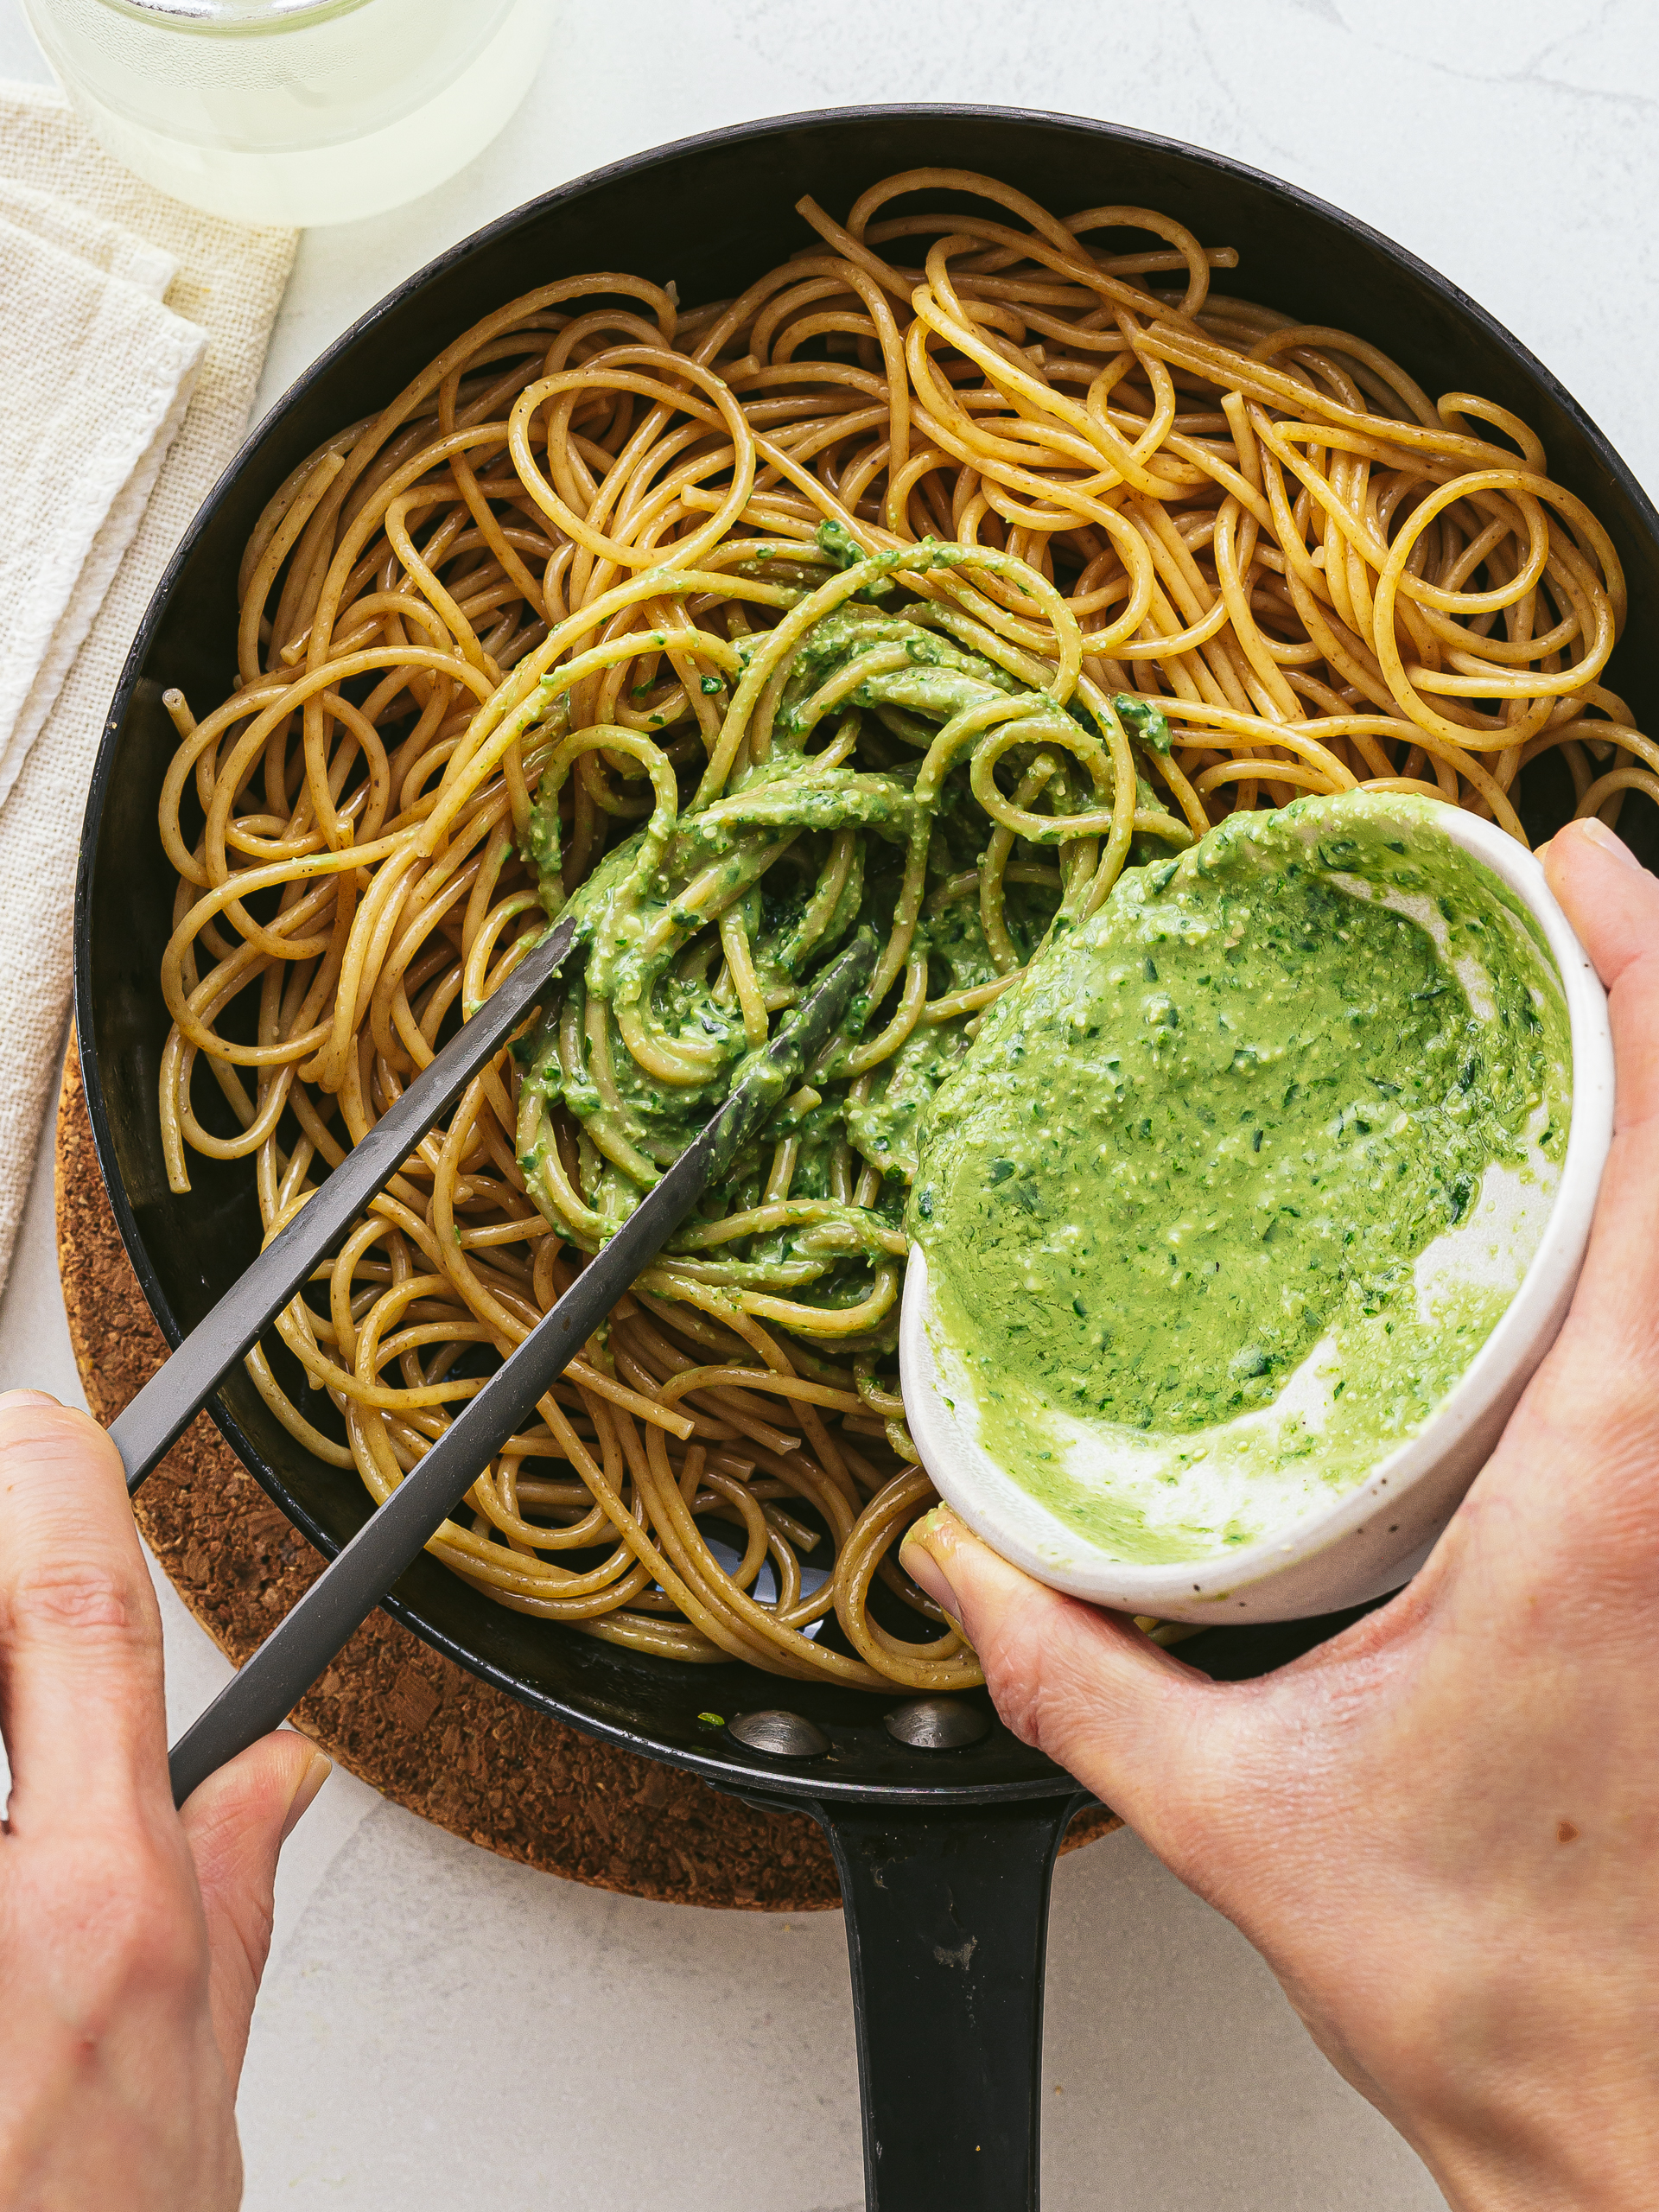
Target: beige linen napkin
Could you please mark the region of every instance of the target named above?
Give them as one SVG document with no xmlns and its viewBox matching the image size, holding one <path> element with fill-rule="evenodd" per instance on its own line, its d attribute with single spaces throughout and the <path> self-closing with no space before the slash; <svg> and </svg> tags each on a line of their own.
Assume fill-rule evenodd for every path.
<svg viewBox="0 0 1659 2212">
<path fill-rule="evenodd" d="M 7 609 L 5 652 L 0 657 L 0 808 L 59 693 L 140 522 L 158 472 L 187 410 L 205 345 L 203 332 L 161 304 L 174 267 L 162 257 L 148 274 L 160 281 L 152 295 L 68 248 L 76 227 L 73 207 L 48 201 L 47 219 L 60 245 L 0 213 L 0 291 L 11 308 L 0 321 L 0 484 L 3 484 L 7 526 L 0 535 L 0 605 Z M 132 259 L 105 238 L 111 257 Z M 43 211 L 20 208 L 25 221 Z"/>
<path fill-rule="evenodd" d="M 295 233 L 236 226 L 173 200 L 124 171 L 98 147 L 54 90 L 0 83 L 0 268 L 6 275 L 4 322 L 56 349 L 51 320 L 76 301 L 77 330 L 94 350 L 118 326 L 135 347 L 146 330 L 178 372 L 170 400 L 156 353 L 121 412 L 120 438 L 130 457 L 124 474 L 112 422 L 101 420 L 94 437 L 65 397 L 57 474 L 20 487 L 9 443 L 0 455 L 0 537 L 35 531 L 66 499 L 70 464 L 83 469 L 75 505 L 81 549 L 58 553 L 71 585 L 32 661 L 9 623 L 0 690 L 15 706 L 10 729 L 0 715 L 0 746 L 36 718 L 35 742 L 13 747 L 11 788 L 0 798 L 0 944 L 7 1050 L 0 1058 L 0 1285 L 8 1272 L 45 1109 L 54 1083 L 70 997 L 73 886 L 86 791 L 112 693 L 140 618 L 173 549 L 242 437 L 295 247 Z M 8 341 L 0 338 L 1 415 L 16 412 L 20 386 Z M 99 278 L 118 297 L 95 312 L 88 302 Z M 42 274 L 70 289 L 40 300 L 35 288 Z M 110 491 L 101 516 L 87 529 L 100 487 Z M 95 454 L 73 452 L 77 435 L 99 446 Z M 179 349 L 194 347 L 197 361 L 181 364 Z M 20 292 L 13 267 L 32 281 Z"/>
<path fill-rule="evenodd" d="M 0 216 L 76 257 L 106 275 L 124 280 L 155 301 L 162 302 L 178 270 L 177 259 L 160 248 L 81 207 L 0 174 Z"/>
</svg>

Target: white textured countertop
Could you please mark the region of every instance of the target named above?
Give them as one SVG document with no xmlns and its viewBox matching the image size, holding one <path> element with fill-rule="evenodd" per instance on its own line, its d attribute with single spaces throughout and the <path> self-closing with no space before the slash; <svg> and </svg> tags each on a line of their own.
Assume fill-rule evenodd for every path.
<svg viewBox="0 0 1659 2212">
<path fill-rule="evenodd" d="M 1405 243 L 1492 309 L 1562 378 L 1650 486 L 1659 486 L 1659 414 L 1649 401 L 1658 327 L 1658 10 L 1641 0 L 1198 0 L 1128 10 L 1096 0 L 842 0 L 833 10 L 791 0 L 563 0 L 561 28 L 535 91 L 493 148 L 442 191 L 378 219 L 305 236 L 262 388 L 267 403 L 353 318 L 441 249 L 537 192 L 652 144 L 752 117 L 843 102 L 963 99 L 1086 113 L 1192 140 L 1307 186 Z M 287 1847 L 276 1939 L 242 2090 L 250 2212 L 346 2206 L 353 2212 L 621 2212 L 671 2199 L 677 2212 L 855 2212 L 862 2202 L 850 2004 L 841 1917 L 711 1913 L 635 1902 L 564 1884 L 455 1840 L 337 1774 Z M 1044 2164 L 1046 2212 L 1422 2212 L 1440 2200 L 1414 2157 L 1321 2061 L 1243 1940 L 1122 1834 L 1061 1864 L 1050 1942 Z M 48 1147 L 0 1316 L 0 1386 L 29 1382 L 80 1402 L 54 1266 Z M 226 1676 L 225 1663 L 163 1586 L 175 1724 L 189 1717 Z M 46 76 L 16 0 L 0 0 L 0 74 Z"/>
</svg>

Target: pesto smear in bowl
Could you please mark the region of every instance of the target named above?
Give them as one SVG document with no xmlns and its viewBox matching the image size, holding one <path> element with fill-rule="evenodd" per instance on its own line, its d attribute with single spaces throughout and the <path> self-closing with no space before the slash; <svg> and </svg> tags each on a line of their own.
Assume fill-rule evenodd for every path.
<svg viewBox="0 0 1659 2212">
<path fill-rule="evenodd" d="M 1571 1062 L 1567 1016 L 1554 963 L 1529 914 L 1494 875 L 1436 828 L 1437 803 L 1405 795 L 1356 793 L 1231 817 L 1183 855 L 1127 873 L 1094 917 L 1047 944 L 936 1094 L 924 1123 L 907 1224 L 927 1262 L 930 1341 L 950 1406 L 1011 1478 L 1116 1558 L 1145 1565 L 1210 1557 L 1263 1537 L 1329 1503 L 1418 1432 L 1466 1369 L 1517 1290 L 1548 1220 L 1570 1126 Z"/>
</svg>

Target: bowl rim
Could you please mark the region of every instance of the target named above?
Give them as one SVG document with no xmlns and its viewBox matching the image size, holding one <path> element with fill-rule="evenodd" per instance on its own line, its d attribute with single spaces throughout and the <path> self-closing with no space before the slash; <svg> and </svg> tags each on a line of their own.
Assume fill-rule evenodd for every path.
<svg viewBox="0 0 1659 2212">
<path fill-rule="evenodd" d="M 113 1126 L 99 1057 L 92 980 L 92 879 L 118 743 L 158 630 L 196 548 L 220 506 L 258 453 L 341 359 L 429 284 L 558 207 L 609 184 L 687 156 L 844 124 L 955 120 L 1023 124 L 1175 156 L 1228 181 L 1247 183 L 1376 251 L 1421 285 L 1503 357 L 1573 422 L 1592 456 L 1614 480 L 1651 543 L 1659 549 L 1659 512 L 1609 439 L 1549 368 L 1491 313 L 1444 275 L 1387 234 L 1307 189 L 1212 149 L 1104 119 L 994 103 L 893 102 L 781 112 L 663 143 L 586 172 L 505 212 L 434 256 L 358 316 L 297 376 L 244 438 L 187 527 L 152 593 L 113 690 L 88 788 L 76 881 L 73 920 L 74 1015 L 94 1145 L 118 1230 L 146 1300 L 170 1349 L 183 1337 L 118 1173 Z M 731 1753 L 705 1755 L 602 1716 L 575 1713 L 429 1619 L 419 1606 L 394 1592 L 385 1608 L 429 1643 L 492 1684 L 601 1738 L 673 1763 L 714 1783 L 732 1780 Z M 287 1491 L 218 1393 L 207 1409 L 239 1460 L 326 1558 L 341 1547 Z M 1026 1799 L 1077 1787 L 1056 1770 L 1055 1777 L 995 1784 L 975 1794 L 963 1783 L 881 1785 L 879 1790 L 914 1802 Z M 779 1797 L 868 1799 L 873 1785 L 790 1774 L 756 1759 L 749 1764 L 758 1783 Z"/>
<path fill-rule="evenodd" d="M 1478 1469 L 1436 1502 L 1433 1533 L 1381 1567 L 1372 1548 L 1351 1549 L 1341 1540 L 1364 1534 L 1385 1503 L 1391 1511 L 1439 1474 L 1507 1400 L 1512 1404 L 1556 1338 L 1584 1258 L 1613 1129 L 1615 1068 L 1606 991 L 1534 855 L 1495 824 L 1448 803 L 1377 792 L 1379 812 L 1395 801 L 1413 822 L 1443 834 L 1505 885 L 1542 929 L 1559 977 L 1568 1020 L 1573 1095 L 1568 1138 L 1558 1184 L 1537 1245 L 1512 1299 L 1461 1375 L 1417 1433 L 1380 1459 L 1351 1488 L 1236 1550 L 1144 1566 L 1118 1559 L 1024 1491 L 963 1427 L 940 1389 L 928 1338 L 927 1268 L 913 1247 L 905 1287 L 900 1340 L 906 1383 L 918 1386 L 911 1430 L 937 1489 L 982 1538 L 1036 1579 L 1072 1595 L 1130 1613 L 1218 1626 L 1231 1617 L 1218 1609 L 1244 1605 L 1256 1621 L 1300 1617 L 1307 1608 L 1276 1611 L 1271 1585 L 1294 1570 L 1323 1560 L 1329 1569 L 1317 1610 L 1335 1611 L 1401 1586 L 1427 1558 Z"/>
</svg>

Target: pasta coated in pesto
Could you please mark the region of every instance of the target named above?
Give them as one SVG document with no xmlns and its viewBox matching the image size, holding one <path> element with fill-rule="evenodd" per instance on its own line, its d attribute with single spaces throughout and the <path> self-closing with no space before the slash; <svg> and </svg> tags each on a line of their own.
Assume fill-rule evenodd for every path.
<svg viewBox="0 0 1659 2212">
<path fill-rule="evenodd" d="M 343 428 L 276 487 L 238 573 L 235 688 L 199 721 L 179 691 L 159 827 L 179 891 L 160 983 L 172 1022 L 157 1099 L 172 1186 L 188 1188 L 193 1155 L 247 1163 L 273 1234 L 572 899 L 586 936 L 583 965 L 543 1024 L 482 1071 L 248 1362 L 271 1411 L 314 1453 L 384 1499 L 685 1141 L 751 1049 L 855 928 L 878 935 L 881 965 L 864 1005 L 717 1196 L 613 1314 L 432 1542 L 435 1557 L 499 1604 L 641 1651 L 862 1686 L 944 1691 L 980 1680 L 974 1655 L 891 1555 L 933 1492 L 910 1446 L 892 1346 L 918 1120 L 979 1019 L 1050 941 L 1097 914 L 1125 866 L 1177 854 L 1227 815 L 1365 785 L 1480 809 L 1517 836 L 1527 764 L 1558 753 L 1586 813 L 1659 797 L 1659 752 L 1605 680 L 1625 601 L 1616 553 L 1523 423 L 1475 394 L 1431 396 L 1373 343 L 1218 290 L 1237 258 L 1157 210 L 1111 206 L 1058 216 L 993 177 L 917 169 L 870 186 L 841 217 L 804 200 L 801 251 L 731 298 L 689 306 L 649 278 L 609 270 L 542 283 L 463 333 L 372 417 Z"/>
</svg>

